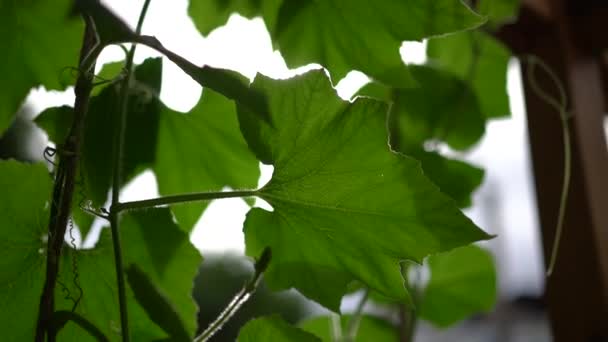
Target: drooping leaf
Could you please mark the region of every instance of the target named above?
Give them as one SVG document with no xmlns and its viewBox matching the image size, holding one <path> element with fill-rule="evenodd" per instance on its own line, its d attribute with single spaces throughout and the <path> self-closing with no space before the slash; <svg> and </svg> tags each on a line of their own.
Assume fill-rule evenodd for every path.
<svg viewBox="0 0 608 342">
<path fill-rule="evenodd" d="M 362 315 L 354 342 L 399 341 L 399 336 L 398 328 L 386 320 L 377 317 L 366 315 Z M 330 317 L 326 316 L 320 316 L 304 321 L 299 324 L 300 328 L 315 335 L 325 342 L 333 342 L 332 329 L 332 322 Z M 340 320 L 343 334 L 347 331 L 349 323 L 352 318 L 352 315 L 342 315 Z"/>
<path fill-rule="evenodd" d="M 488 16 L 488 21 L 490 25 L 495 27 L 501 24 L 514 20 L 517 16 L 520 5 L 521 0 L 481 0 L 478 2 L 477 9 L 481 15 Z"/>
<path fill-rule="evenodd" d="M 43 164 L 28 165 L 12 161 L 0 161 L 0 187 L 5 195 L 0 200 L 0 255 L 0 318 L 5 326 L 10 328 L 4 329 L 2 338 L 8 341 L 30 341 L 34 339 L 40 296 L 43 287 L 46 249 L 46 232 L 49 216 L 47 206 L 51 194 L 52 180 Z"/>
<path fill-rule="evenodd" d="M 318 1 L 245 0 L 240 1 L 206 0 L 192 0 L 188 11 L 202 34 L 208 34 L 211 29 L 224 23 L 231 11 L 250 17 L 262 14 L 275 44 L 283 54 L 289 67 L 295 67 L 312 63 L 319 63 L 328 68 L 334 80 L 339 80 L 351 70 L 359 70 L 377 80 L 395 85 L 411 85 L 412 81 L 399 55 L 399 48 L 403 40 L 419 40 L 432 36 L 476 27 L 484 21 L 459 0 L 439 0 L 435 1 L 419 0 L 400 1 L 384 0 L 371 2 L 361 0 L 345 2 L 336 0 Z"/>
<path fill-rule="evenodd" d="M 136 264 L 147 276 L 155 287 L 167 296 L 168 301 L 174 305 L 175 312 L 179 315 L 190 336 L 193 336 L 196 329 L 196 319 L 197 307 L 191 295 L 194 279 L 202 259 L 200 254 L 189 241 L 189 236 L 173 221 L 169 208 L 156 209 L 129 213 L 125 215 L 121 223 L 121 236 L 124 249 L 125 264 Z M 146 326 L 141 326 L 142 332 Z"/>
<path fill-rule="evenodd" d="M 180 317 L 173 305 L 167 297 L 152 281 L 148 275 L 135 264 L 131 264 L 126 271 L 129 286 L 133 289 L 134 296 L 137 301 L 148 314 L 151 319 L 169 335 L 172 341 L 190 341 L 191 339 L 189 332 L 184 326 Z"/>
<path fill-rule="evenodd" d="M 493 37 L 480 31 L 474 32 L 464 32 L 452 35 L 430 39 L 428 45 L 428 55 L 432 63 L 457 75 L 472 87 L 475 92 L 482 113 L 489 118 L 498 118 L 510 115 L 509 101 L 507 90 L 507 71 L 510 54 L 509 50 Z"/>
<path fill-rule="evenodd" d="M 260 318 L 254 319 L 248 322 L 240 331 L 237 342 L 255 342 L 262 341 L 285 342 L 321 342 L 316 336 L 290 325 L 278 316 L 267 316 Z"/>
<path fill-rule="evenodd" d="M 493 307 L 496 300 L 496 273 L 492 257 L 487 251 L 474 245 L 470 245 L 447 252 L 431 256 L 428 260 L 431 276 L 422 297 L 419 314 L 421 318 L 427 320 L 440 327 L 447 327 L 473 314 L 490 311 Z"/>
<path fill-rule="evenodd" d="M 238 128 L 236 109 L 234 103 L 209 89 L 205 89 L 199 102 L 188 114 L 177 113 L 165 107 L 162 112 L 154 170 L 157 177 L 160 194 L 167 195 L 190 192 L 220 190 L 226 185 L 236 189 L 256 187 L 260 172 L 257 160 L 249 150 Z M 190 232 L 207 204 L 195 203 L 197 204 L 177 205 L 172 208 L 182 228 Z"/>
<path fill-rule="evenodd" d="M 463 150 L 470 147 L 479 140 L 485 131 L 485 118 L 481 112 L 474 92 L 468 85 L 451 74 L 426 66 L 411 66 L 410 69 L 419 83 L 418 87 L 407 89 L 398 89 L 393 92 L 393 103 L 391 110 L 392 119 L 391 124 L 396 124 L 399 133 L 396 148 L 401 151 L 415 147 L 423 146 L 427 141 L 437 140 L 446 142 L 450 147 L 459 150 Z M 396 143 L 392 139 L 391 143 Z"/>
<path fill-rule="evenodd" d="M 0 120 L 0 136 L 4 133 L 31 88 L 41 85 L 47 89 L 60 90 L 65 88 L 69 82 L 69 67 L 76 67 L 78 62 L 78 55 L 82 34 L 82 22 L 76 18 L 68 18 L 71 0 L 47 0 L 31 1 L 7 0 L 0 3 L 0 49 L 3 55 L 0 65 Z"/>
<path fill-rule="evenodd" d="M 407 298 L 399 268 L 399 260 L 406 259 L 420 261 L 427 255 L 489 237 L 459 211 L 452 200 L 441 193 L 422 173 L 417 161 L 390 151 L 387 144 L 386 119 L 387 105 L 371 99 L 358 99 L 352 104 L 339 99 L 324 73 L 319 70 L 281 82 L 259 76 L 253 86 L 265 92 L 270 102 L 272 126 L 242 108 L 238 108 L 241 129 L 250 147 L 262 162 L 275 165 L 271 181 L 259 190 L 258 195 L 273 206 L 274 213 L 256 207 L 248 213 L 244 228 L 248 255 L 257 257 L 267 245 L 271 247 L 274 258 L 264 276 L 271 288 L 280 289 L 292 287 L 334 311 L 338 311 L 340 300 L 349 282 L 357 280 L 388 297 L 403 300 Z"/>
</svg>

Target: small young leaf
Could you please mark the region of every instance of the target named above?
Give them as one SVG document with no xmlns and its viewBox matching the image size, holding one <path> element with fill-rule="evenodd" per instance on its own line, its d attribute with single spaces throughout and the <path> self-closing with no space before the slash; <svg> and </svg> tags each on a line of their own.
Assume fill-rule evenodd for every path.
<svg viewBox="0 0 608 342">
<path fill-rule="evenodd" d="M 278 316 L 274 315 L 255 319 L 248 322 L 241 330 L 237 339 L 237 342 L 257 342 L 262 341 L 285 342 L 321 342 L 316 336 L 290 325 Z"/>
<path fill-rule="evenodd" d="M 137 301 L 144 309 L 152 321 L 153 321 L 166 332 L 168 333 L 172 341 L 190 341 L 191 339 L 188 332 L 171 302 L 163 292 L 156 286 L 153 283 L 149 276 L 135 264 L 131 264 L 126 270 L 127 278 L 130 286 L 134 293 L 134 296 Z"/>
<path fill-rule="evenodd" d="M 492 257 L 488 251 L 474 245 L 453 249 L 452 251 L 431 256 L 428 260 L 431 273 L 431 278 L 423 293 L 419 313 L 420 317 L 431 322 L 440 327 L 446 327 L 477 313 L 490 311 L 494 306 L 496 299 L 496 273 Z"/>
<path fill-rule="evenodd" d="M 383 319 L 376 317 L 367 315 L 363 315 L 361 318 L 354 342 L 399 341 L 399 336 L 398 327 Z M 320 338 L 324 342 L 333 342 L 332 329 L 332 322 L 330 317 L 326 316 L 322 316 L 309 319 L 304 321 L 299 324 L 300 328 L 313 334 Z M 340 320 L 342 331 L 346 331 L 350 320 L 352 319 L 352 315 L 341 315 Z"/>
<path fill-rule="evenodd" d="M 352 104 L 339 99 L 323 71 L 315 71 L 290 79 L 281 81 L 258 77 L 253 86 L 266 93 L 270 101 L 272 125 L 267 124 L 245 108 L 238 108 L 241 128 L 250 147 L 263 162 L 275 165 L 272 180 L 259 191 L 259 195 L 273 206 L 274 213 L 256 207 L 248 213 L 244 228 L 248 255 L 257 256 L 269 245 L 274 256 L 264 277 L 271 288 L 279 289 L 295 287 L 307 296 L 335 311 L 339 310 L 340 300 L 349 282 L 359 280 L 372 289 L 397 300 L 404 300 L 408 297 L 399 268 L 399 260 L 406 259 L 420 261 L 428 254 L 446 250 L 489 237 L 460 212 L 451 200 L 440 192 L 421 172 L 418 161 L 390 152 L 387 143 L 386 120 L 387 105 L 371 99 L 358 99 Z"/>
</svg>

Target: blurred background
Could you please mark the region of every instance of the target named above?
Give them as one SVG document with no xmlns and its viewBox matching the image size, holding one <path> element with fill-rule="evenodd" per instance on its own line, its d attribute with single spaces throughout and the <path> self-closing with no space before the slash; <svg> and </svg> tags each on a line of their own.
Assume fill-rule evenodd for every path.
<svg viewBox="0 0 608 342">
<path fill-rule="evenodd" d="M 494 312 L 470 319 L 444 331 L 422 322 L 418 328 L 416 341 L 445 341 L 449 339 L 472 341 L 552 341 L 543 298 L 545 275 L 528 144 L 520 64 L 514 58 L 510 63 L 508 74 L 508 88 L 512 113 L 510 118 L 489 121 L 484 138 L 476 147 L 459 157 L 485 169 L 485 180 L 475 194 L 473 206 L 465 213 L 482 228 L 498 237 L 483 244 L 493 253 L 498 273 L 499 298 Z M 275 78 L 286 78 L 318 66 L 307 66 L 292 71 L 287 68 L 279 52 L 273 50 L 269 35 L 261 19 L 249 20 L 234 14 L 225 26 L 214 31 L 207 37 L 202 37 L 187 14 L 187 0 L 153 1 L 142 30 L 144 34 L 154 35 L 170 49 L 199 65 L 205 64 L 236 70 L 252 79 L 257 72 Z M 242 226 L 248 206 L 238 198 L 213 202 L 204 213 L 192 233 L 191 240 L 206 258 L 195 282 L 194 297 L 200 304 L 199 322 L 203 328 L 216 316 L 254 271 L 250 262 L 245 256 Z M 42 160 L 43 150 L 49 143 L 46 135 L 30 121 L 47 107 L 73 103 L 73 88 L 59 93 L 35 88 L 31 92 L 8 132 L 0 138 L 0 158 L 14 157 L 30 161 Z M 247 318 L 270 313 L 280 313 L 289 322 L 297 322 L 304 317 L 326 313 L 324 309 L 306 300 L 295 291 L 272 293 L 263 286 L 219 335 L 217 341 L 231 341 Z M 165 58 L 163 70 L 162 101 L 171 108 L 186 113 L 196 104 L 201 94 L 201 87 Z M 148 170 L 130 183 L 121 195 L 123 201 L 158 197 L 154 175 Z M 106 4 L 134 27 L 142 1 L 105 0 Z M 351 72 L 344 80 L 333 80 L 341 97 L 348 99 L 368 80 L 363 74 Z M 402 55 L 406 63 L 423 63 L 425 59 L 425 43 L 412 43 L 402 45 Z M 124 54 L 118 47 L 104 49 L 97 67 L 99 71 L 103 63 L 121 60 Z M 88 236 L 77 239 L 84 247 L 93 245 L 102 223 L 98 222 Z M 159 54 L 145 47 L 139 47 L 135 59 L 137 63 Z M 344 299 L 343 311 L 353 311 L 360 295 L 354 294 Z M 273 167 L 260 165 L 262 172 L 260 186 L 270 179 Z M 382 309 L 370 304 L 364 309 L 382 313 Z M 268 205 L 258 202 L 258 206 Z"/>
</svg>

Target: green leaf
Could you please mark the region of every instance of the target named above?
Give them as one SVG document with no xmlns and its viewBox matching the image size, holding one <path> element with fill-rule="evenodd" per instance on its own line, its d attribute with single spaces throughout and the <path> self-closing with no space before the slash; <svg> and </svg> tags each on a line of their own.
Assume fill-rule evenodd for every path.
<svg viewBox="0 0 608 342">
<path fill-rule="evenodd" d="M 146 273 L 135 264 L 131 264 L 126 271 L 128 278 L 129 285 L 133 290 L 135 298 L 148 314 L 150 318 L 170 336 L 173 341 L 190 341 L 191 339 L 187 330 L 184 326 L 179 315 L 165 294 L 157 287 L 153 283 Z"/>
<path fill-rule="evenodd" d="M 50 90 L 62 90 L 68 85 L 65 76 L 70 75 L 69 68 L 77 66 L 78 55 L 82 34 L 82 25 L 80 20 L 68 18 L 71 0 L 47 0 L 31 1 L 7 0 L 0 3 L 0 49 L 3 55 L 0 65 L 0 119 L 0 137 L 12 122 L 14 116 L 31 88 L 41 85 Z"/>
<path fill-rule="evenodd" d="M 458 0 L 415 0 L 403 1 L 381 0 L 372 2 L 361 0 L 346 2 L 336 0 L 320 1 L 291 1 L 269 0 L 230 1 L 216 0 L 193 0 L 190 5 L 189 12 L 200 31 L 206 35 L 213 27 L 224 23 L 230 12 L 236 12 L 249 17 L 262 14 L 276 47 L 281 51 L 289 67 L 295 67 L 312 63 L 319 63 L 328 68 L 334 80 L 342 79 L 350 70 L 360 70 L 374 79 L 394 85 L 412 85 L 413 81 L 404 67 L 398 51 L 403 40 L 420 40 L 428 37 L 475 27 L 483 23 L 483 19 Z"/>
<path fill-rule="evenodd" d="M 377 317 L 366 315 L 362 315 L 354 342 L 398 341 L 399 337 L 398 328 L 385 320 Z M 305 321 L 299 324 L 300 328 L 315 335 L 325 342 L 333 342 L 332 329 L 332 322 L 330 316 L 320 316 Z M 353 317 L 350 315 L 342 315 L 340 318 L 343 333 L 346 332 L 349 322 Z"/>
<path fill-rule="evenodd" d="M 448 252 L 431 256 L 428 260 L 431 273 L 431 278 L 424 291 L 420 305 L 419 316 L 441 327 L 446 327 L 468 317 L 473 314 L 492 310 L 496 300 L 496 273 L 492 257 L 487 251 L 474 245 L 458 248 Z"/>
<path fill-rule="evenodd" d="M 46 237 L 45 233 L 49 216 L 47 207 L 52 187 L 52 181 L 45 166 L 41 164 L 28 165 L 12 161 L 0 161 L 0 187 L 5 195 L 0 200 L 0 247 L 1 253 L 0 264 L 0 320 L 7 329 L 3 329 L 2 338 L 7 341 L 33 341 L 39 302 L 45 275 Z"/>
<path fill-rule="evenodd" d="M 236 189 L 255 188 L 260 174 L 258 163 L 255 157 L 249 150 L 238 128 L 236 109 L 234 103 L 209 89 L 205 89 L 199 102 L 188 114 L 175 112 L 165 107 L 162 112 L 154 170 L 158 180 L 159 192 L 164 195 L 201 191 L 221 190 L 225 185 Z M 173 206 L 172 208 L 181 227 L 188 231 L 192 229 L 205 208 L 206 204 L 197 203 Z"/>
<path fill-rule="evenodd" d="M 156 288 L 167 296 L 167 300 L 174 305 L 175 311 L 180 317 L 190 336 L 193 336 L 196 329 L 196 319 L 197 307 L 191 295 L 194 279 L 202 259 L 200 254 L 189 241 L 189 236 L 175 224 L 168 208 L 163 208 L 144 211 L 134 212 L 125 215 L 121 223 L 121 236 L 124 253 L 125 264 L 136 264 L 147 276 Z M 145 332 L 145 325 L 140 329 Z M 176 333 L 173 329 L 170 333 Z M 133 321 L 133 325 L 138 323 Z M 134 326 L 135 331 L 138 326 Z"/>
<path fill-rule="evenodd" d="M 392 100 L 391 115 L 394 116 L 392 124 L 397 124 L 398 140 L 391 139 L 393 146 L 401 151 L 415 147 L 423 146 L 425 142 L 433 140 L 445 141 L 450 147 L 459 150 L 464 150 L 472 146 L 483 136 L 485 129 L 485 118 L 481 112 L 475 95 L 472 89 L 464 82 L 450 74 L 427 66 L 411 66 L 410 69 L 419 83 L 419 87 L 408 89 L 398 89 L 394 91 Z"/>
<path fill-rule="evenodd" d="M 134 88 L 130 96 L 125 147 L 124 183 L 146 168 L 152 168 L 156 174 L 160 193 L 164 195 L 190 192 L 220 190 L 226 185 L 237 189 L 256 187 L 259 176 L 259 168 L 257 160 L 249 150 L 239 130 L 235 103 L 209 89 L 205 89 L 199 103 L 187 114 L 179 113 L 167 108 L 159 99 L 162 63 L 160 58 L 150 58 L 136 68 Z M 118 113 L 119 83 L 105 88 L 92 100 L 85 127 L 85 137 L 82 161 L 85 195 L 97 206 L 104 205 L 110 187 L 112 162 L 110 154 L 114 130 L 112 116 Z M 43 128 L 53 141 L 63 141 L 68 131 L 73 115 L 70 107 L 58 107 L 44 112 L 35 121 Z M 192 229 L 206 206 L 200 203 L 172 207 L 181 227 L 187 231 Z"/>
<path fill-rule="evenodd" d="M 472 194 L 482 183 L 484 174 L 483 170 L 468 163 L 460 160 L 447 158 L 436 152 L 427 152 L 420 149 L 415 151 L 410 151 L 407 155 L 419 160 L 425 175 L 435 183 L 442 191 L 453 199 L 459 207 L 464 208 L 469 207 L 472 203 Z"/>
<path fill-rule="evenodd" d="M 496 26 L 512 21 L 514 21 L 517 16 L 519 9 L 521 0 L 479 0 L 477 7 L 479 13 L 488 17 L 490 26 Z"/>
<path fill-rule="evenodd" d="M 75 323 L 85 330 L 93 337 L 99 342 L 104 342 L 109 340 L 95 325 L 90 322 L 85 318 L 71 311 L 61 310 L 63 311 L 55 311 L 53 314 L 52 321 L 51 325 L 58 329 L 63 327 L 67 323 L 71 321 Z"/>
<path fill-rule="evenodd" d="M 316 336 L 290 325 L 278 316 L 274 315 L 251 320 L 241 329 L 236 342 L 255 342 L 262 341 L 285 342 L 313 342 L 320 341 Z"/>
<path fill-rule="evenodd" d="M 508 49 L 493 37 L 480 31 L 468 32 L 430 39 L 428 45 L 428 56 L 433 64 L 458 76 L 472 87 L 475 92 L 482 113 L 489 118 L 498 118 L 508 116 L 510 112 L 509 101 L 507 90 L 507 75 L 508 63 L 511 55 Z"/>
<path fill-rule="evenodd" d="M 274 207 L 273 213 L 255 207 L 248 213 L 244 228 L 248 255 L 257 256 L 269 245 L 274 257 L 264 277 L 271 288 L 280 289 L 292 287 L 334 311 L 338 311 L 341 298 L 349 282 L 358 280 L 391 299 L 404 300 L 408 297 L 399 268 L 399 260 L 406 259 L 420 261 L 428 254 L 449 249 L 489 237 L 460 212 L 451 199 L 442 194 L 423 174 L 418 163 L 413 159 L 391 152 L 387 144 L 386 121 L 387 105 L 374 100 L 361 98 L 351 103 L 339 99 L 323 71 L 318 70 L 298 77 L 281 81 L 260 77 L 254 83 L 254 87 L 266 93 L 270 102 L 272 126 L 242 108 L 238 108 L 241 128 L 250 147 L 262 162 L 275 165 L 271 181 L 259 190 L 258 195 Z"/>
</svg>

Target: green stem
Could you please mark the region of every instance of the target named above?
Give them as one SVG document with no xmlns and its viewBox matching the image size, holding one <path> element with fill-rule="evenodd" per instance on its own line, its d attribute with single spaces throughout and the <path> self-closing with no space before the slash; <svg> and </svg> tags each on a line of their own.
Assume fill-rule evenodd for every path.
<svg viewBox="0 0 608 342">
<path fill-rule="evenodd" d="M 112 209 L 119 203 L 119 196 L 122 179 L 122 165 L 124 150 L 124 145 L 126 126 L 126 118 L 128 110 L 129 92 L 133 71 L 133 61 L 136 48 L 136 44 L 133 44 L 128 53 L 125 66 L 126 72 L 125 80 L 123 80 L 120 92 L 120 111 L 115 117 L 114 129 L 113 160 L 113 174 L 111 208 L 109 218 L 112 235 L 112 239 L 117 280 L 122 338 L 123 342 L 128 342 L 130 339 L 126 294 L 125 281 L 119 230 L 119 222 L 120 216 L 118 211 Z M 150 0 L 145 0 L 139 16 L 136 33 L 140 34 L 142 25 L 149 6 Z"/>
<path fill-rule="evenodd" d="M 179 204 L 228 198 L 247 197 L 257 196 L 258 192 L 257 190 L 243 190 L 241 191 L 215 192 L 206 192 L 183 194 L 161 197 L 153 199 L 134 201 L 115 204 L 117 205 L 112 209 L 118 212 L 126 210 L 148 209 L 149 208 L 173 204 Z"/>
<path fill-rule="evenodd" d="M 357 334 L 362 315 L 364 306 L 369 296 L 369 289 L 365 289 L 363 295 L 351 317 L 349 321 L 346 333 L 345 341 L 350 342 L 355 342 Z"/>
<path fill-rule="evenodd" d="M 571 139 L 569 130 L 568 115 L 566 110 L 567 102 L 566 92 L 561 82 L 555 73 L 543 62 L 535 56 L 528 56 L 528 60 L 529 66 L 527 75 L 532 89 L 540 99 L 552 107 L 559 113 L 562 129 L 564 154 L 563 177 L 558 213 L 558 218 L 556 228 L 556 233 L 547 270 L 547 277 L 551 276 L 554 270 L 557 258 L 563 230 L 566 207 L 569 190 L 571 175 L 571 153 Z M 549 76 L 552 82 L 556 85 L 559 95 L 559 100 L 546 93 L 537 83 L 534 73 L 535 67 L 538 65 Z"/>
<path fill-rule="evenodd" d="M 209 327 L 202 333 L 196 337 L 195 336 L 194 342 L 203 342 L 207 341 L 224 326 L 238 310 L 251 296 L 256 290 L 262 275 L 266 269 L 270 261 L 271 253 L 269 248 L 265 248 L 255 265 L 255 272 L 253 277 L 245 284 L 241 290 L 220 314 L 215 321 L 211 323 Z"/>
</svg>

